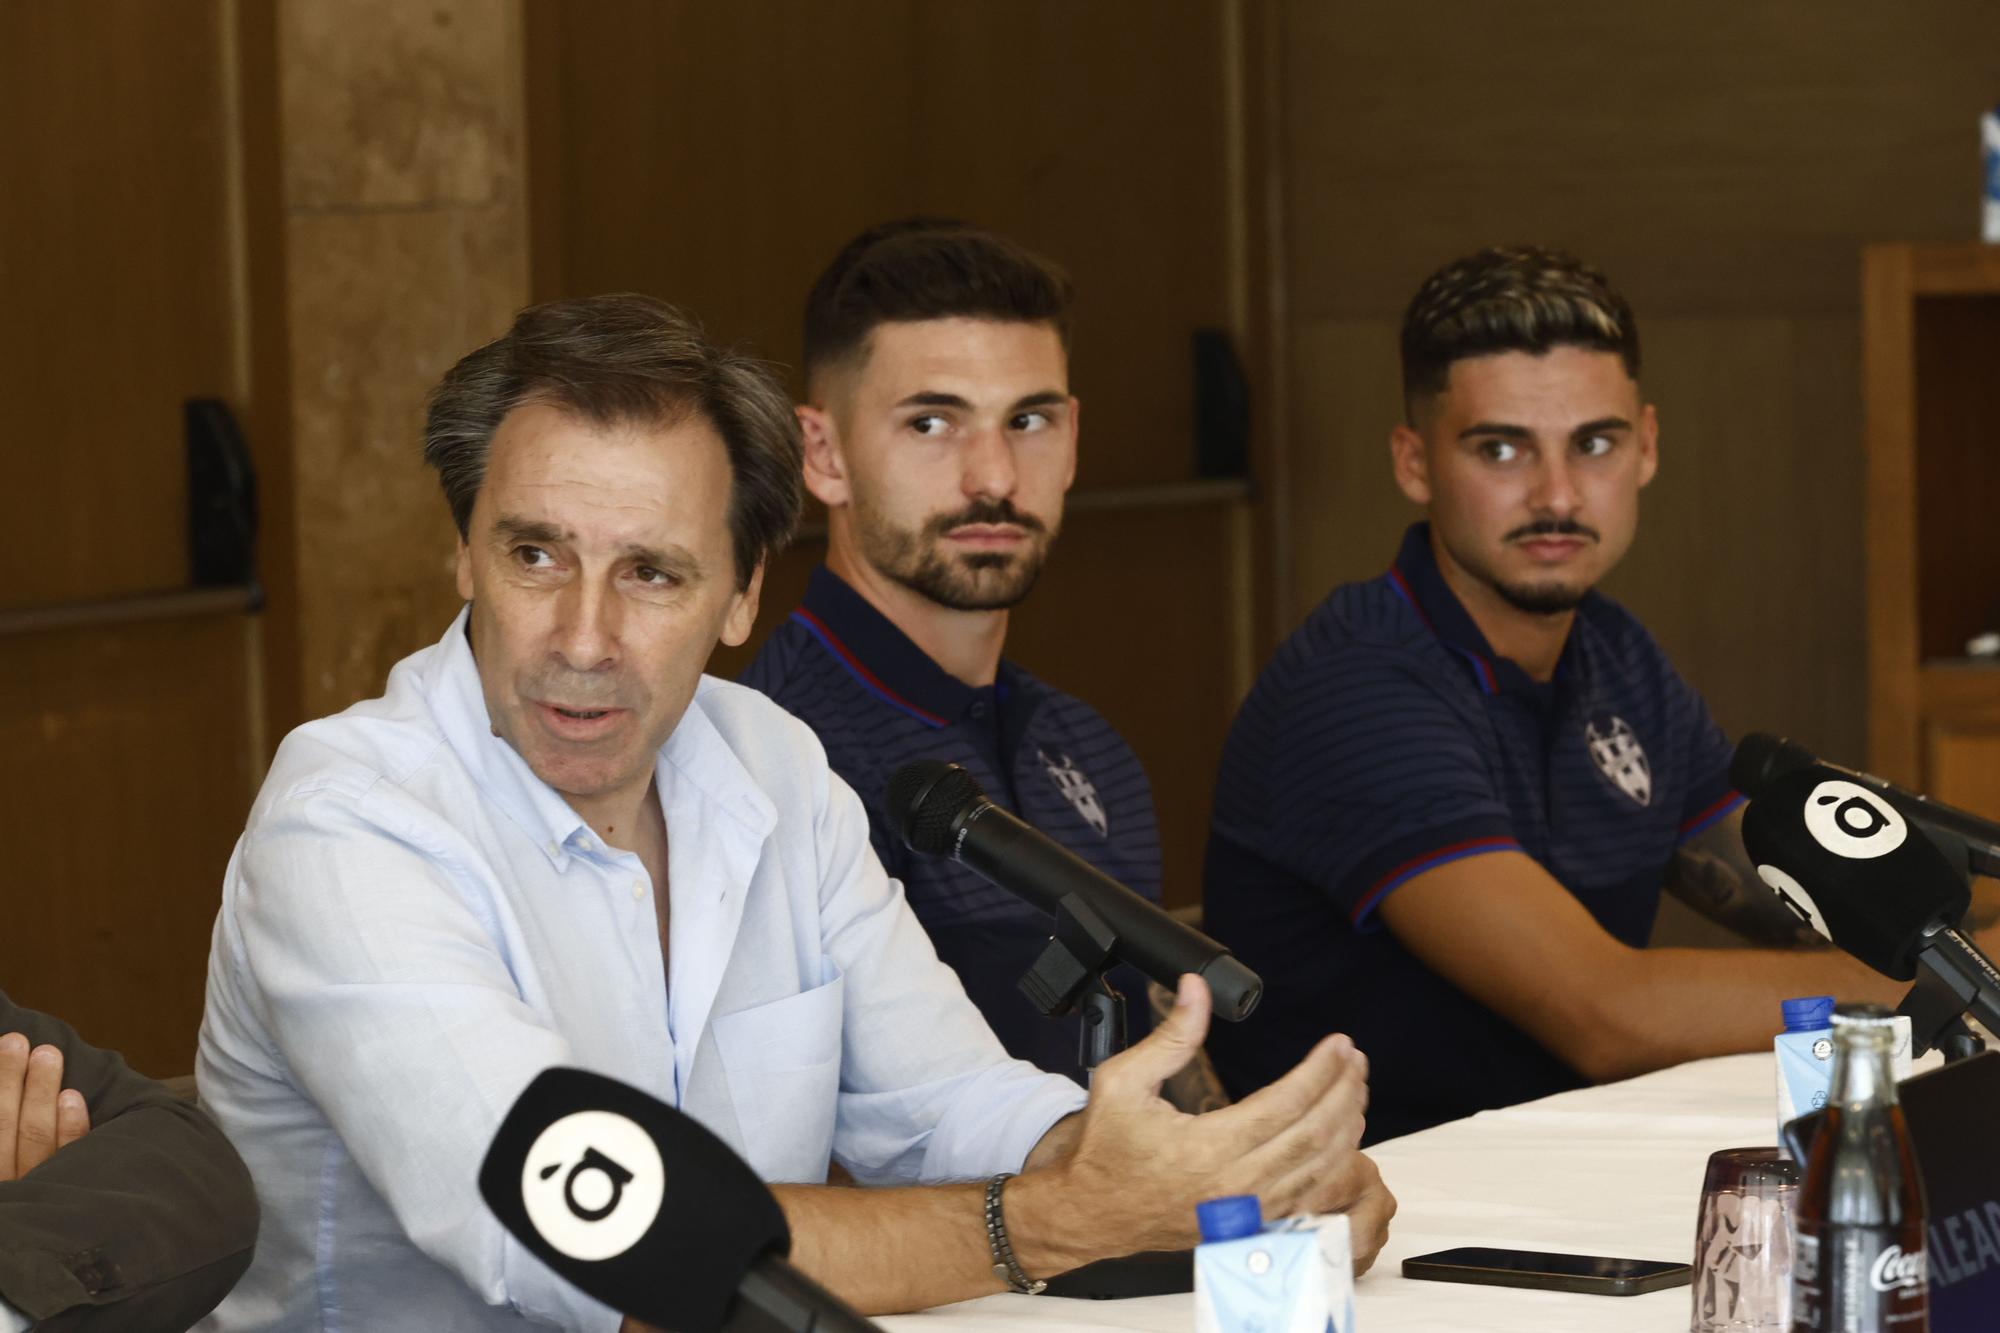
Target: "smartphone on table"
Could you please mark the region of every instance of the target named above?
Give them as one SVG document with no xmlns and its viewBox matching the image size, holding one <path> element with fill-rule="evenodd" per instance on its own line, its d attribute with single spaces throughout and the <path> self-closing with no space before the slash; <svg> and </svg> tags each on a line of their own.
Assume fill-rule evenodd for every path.
<svg viewBox="0 0 2000 1333">
<path fill-rule="evenodd" d="M 1685 1285 L 1691 1280 L 1691 1266 L 1686 1263 L 1483 1247 L 1461 1247 L 1404 1259 L 1401 1275 L 1410 1279 L 1543 1289 L 1605 1295 L 1629 1296 Z"/>
</svg>

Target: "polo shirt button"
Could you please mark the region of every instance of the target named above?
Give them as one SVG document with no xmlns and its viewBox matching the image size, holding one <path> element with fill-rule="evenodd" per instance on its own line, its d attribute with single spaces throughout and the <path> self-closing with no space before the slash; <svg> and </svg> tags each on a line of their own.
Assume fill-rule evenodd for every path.
<svg viewBox="0 0 2000 1333">
<path fill-rule="evenodd" d="M 987 706 L 984 701 L 977 701 L 971 705 L 969 711 L 970 715 L 976 718 L 983 718 L 987 712 Z"/>
<path fill-rule="evenodd" d="M 643 899 L 645 895 L 645 886 L 643 882 L 634 880 L 631 885 L 631 893 L 634 901 L 639 901 Z"/>
</svg>

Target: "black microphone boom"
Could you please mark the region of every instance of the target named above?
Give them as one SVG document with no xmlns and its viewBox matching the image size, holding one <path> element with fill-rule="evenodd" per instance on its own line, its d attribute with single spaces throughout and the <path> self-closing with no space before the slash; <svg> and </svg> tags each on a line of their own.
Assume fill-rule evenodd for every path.
<svg viewBox="0 0 2000 1333">
<path fill-rule="evenodd" d="M 2000 877 L 2000 824 L 1907 790 L 1878 777 L 1827 762 L 1795 742 L 1767 733 L 1748 733 L 1740 740 L 1730 766 L 1731 785 L 1753 801 L 1775 780 L 1806 769 L 1819 769 L 1823 775 L 1852 782 L 1896 802 L 1913 821 L 1948 836 L 1964 846 L 1970 871 L 1985 876 Z"/>
<path fill-rule="evenodd" d="M 904 842 L 917 852 L 954 858 L 991 882 L 1058 916 L 1068 903 L 1079 904 L 1115 938 L 1111 953 L 1171 991 L 1184 973 L 1196 973 L 1209 985 L 1217 1017 L 1238 1022 L 1254 1011 L 1262 992 L 1262 980 L 1215 940 L 1181 922 L 990 801 L 970 774 L 958 765 L 924 759 L 903 766 L 892 776 L 887 797 L 889 820 Z"/>
<path fill-rule="evenodd" d="M 683 1113 L 622 1082 L 582 1070 L 557 1067 L 540 1073 L 511 1107 L 482 1164 L 478 1186 L 491 1211 L 524 1246 L 579 1289 L 617 1311 L 676 1333 L 867 1333 L 877 1327 L 786 1261 L 790 1238 L 784 1215 L 769 1190 L 727 1144 Z"/>
</svg>

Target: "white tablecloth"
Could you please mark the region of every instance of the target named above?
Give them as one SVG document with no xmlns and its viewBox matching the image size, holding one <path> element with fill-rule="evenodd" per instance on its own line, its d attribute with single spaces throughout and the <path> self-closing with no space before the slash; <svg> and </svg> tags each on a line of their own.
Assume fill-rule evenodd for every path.
<svg viewBox="0 0 2000 1333">
<path fill-rule="evenodd" d="M 1408 1256 L 1463 1245 L 1490 1245 L 1676 1261 L 1691 1259 L 1702 1176 L 1708 1155 L 1717 1149 L 1772 1144 L 1776 1139 L 1772 1056 L 1748 1055 L 1712 1059 L 1476 1116 L 1371 1148 L 1400 1206 L 1389 1241 L 1371 1272 L 1356 1286 L 1357 1322 L 1362 1333 L 1461 1333 L 1465 1330 L 1590 1330 L 1594 1333 L 1680 1333 L 1688 1328 L 1692 1294 L 1686 1286 L 1635 1297 L 1611 1297 L 1404 1280 L 1399 1269 Z M 1187 1333 L 1193 1328 L 1190 1296 L 1090 1302 L 1008 1294 L 879 1321 L 887 1329 L 926 1333 L 1032 1327 L 1033 1333 L 1111 1329 Z"/>
</svg>

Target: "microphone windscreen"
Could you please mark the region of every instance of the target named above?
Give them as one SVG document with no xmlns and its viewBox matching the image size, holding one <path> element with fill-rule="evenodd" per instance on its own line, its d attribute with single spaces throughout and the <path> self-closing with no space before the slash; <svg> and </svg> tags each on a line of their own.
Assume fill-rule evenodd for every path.
<svg viewBox="0 0 2000 1333">
<path fill-rule="evenodd" d="M 985 795 L 977 780 L 961 766 L 935 760 L 917 760 L 900 767 L 891 777 L 886 798 L 891 825 L 907 846 L 923 854 L 949 856 L 953 851 L 953 829 L 958 817 Z"/>
<path fill-rule="evenodd" d="M 1860 961 L 1893 978 L 1910 981 L 1929 925 L 1960 920 L 1970 902 L 1969 884 L 1898 803 L 1815 764 L 1771 779 L 1744 811 L 1743 842 L 1760 876 L 1804 922 Z"/>
<path fill-rule="evenodd" d="M 505 1228 L 556 1272 L 602 1303 L 650 1324 L 690 1333 L 719 1333 L 744 1274 L 764 1254 L 789 1252 L 789 1234 L 783 1214 L 768 1188 L 723 1141 L 683 1113 L 624 1083 L 580 1069 L 552 1068 L 537 1076 L 508 1112 L 481 1167 L 479 1191 Z"/>
<path fill-rule="evenodd" d="M 1748 733 L 1737 744 L 1729 770 L 1731 787 L 1754 800 L 1772 780 L 1817 764 L 1815 756 L 1805 748 L 1786 739 L 1767 733 Z"/>
</svg>

